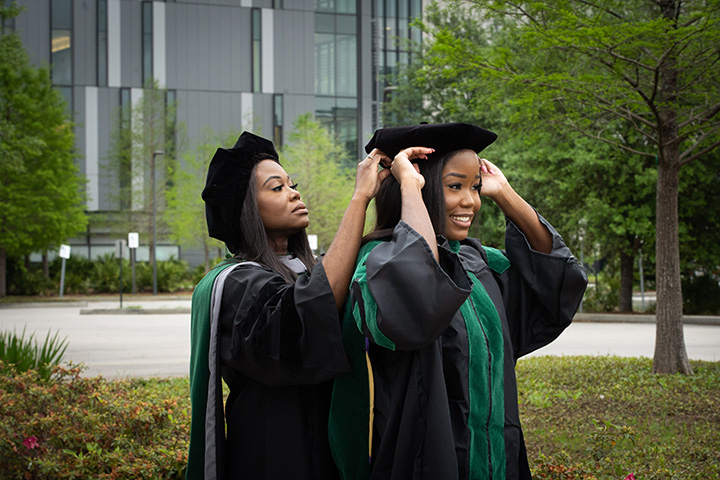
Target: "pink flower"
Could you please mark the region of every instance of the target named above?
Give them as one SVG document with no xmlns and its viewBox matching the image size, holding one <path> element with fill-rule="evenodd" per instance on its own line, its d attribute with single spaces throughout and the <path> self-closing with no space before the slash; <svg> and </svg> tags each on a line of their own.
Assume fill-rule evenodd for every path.
<svg viewBox="0 0 720 480">
<path fill-rule="evenodd" d="M 33 449 L 39 446 L 38 439 L 36 436 L 30 436 L 23 441 L 23 445 L 29 449 Z"/>
<path fill-rule="evenodd" d="M 636 480 L 634 476 L 635 475 L 631 473 L 632 474 L 630 474 L 623 480 Z"/>
</svg>

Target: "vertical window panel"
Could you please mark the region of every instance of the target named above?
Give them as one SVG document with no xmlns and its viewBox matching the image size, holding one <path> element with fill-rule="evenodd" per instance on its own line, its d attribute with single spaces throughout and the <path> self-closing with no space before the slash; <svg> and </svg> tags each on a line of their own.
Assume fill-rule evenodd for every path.
<svg viewBox="0 0 720 480">
<path fill-rule="evenodd" d="M 262 83 L 262 59 L 261 40 L 262 36 L 261 23 L 261 13 L 260 9 L 254 8 L 252 11 L 251 29 L 252 41 L 252 88 L 253 92 L 260 92 Z"/>
<path fill-rule="evenodd" d="M 315 93 L 321 95 L 335 95 L 335 42 L 334 35 L 330 34 L 315 33 L 315 73 L 316 77 L 315 86 Z"/>
<path fill-rule="evenodd" d="M 282 146 L 283 130 L 284 115 L 283 108 L 283 95 L 279 94 L 275 94 L 273 97 L 273 141 L 276 146 Z"/>
<path fill-rule="evenodd" d="M 107 0 L 97 0 L 97 86 L 107 86 L 108 82 L 108 36 Z"/>
<path fill-rule="evenodd" d="M 336 67 L 337 75 L 336 94 L 344 96 L 357 96 L 357 43 L 356 36 L 352 35 L 336 35 L 336 42 L 337 48 Z"/>
<path fill-rule="evenodd" d="M 143 84 L 144 84 L 153 77 L 153 6 L 152 2 L 143 2 L 142 7 L 142 66 Z"/>
<path fill-rule="evenodd" d="M 72 5 L 71 0 L 52 0 L 51 7 L 51 48 L 52 80 L 53 84 L 58 85 L 72 85 L 73 80 L 72 59 Z"/>
</svg>

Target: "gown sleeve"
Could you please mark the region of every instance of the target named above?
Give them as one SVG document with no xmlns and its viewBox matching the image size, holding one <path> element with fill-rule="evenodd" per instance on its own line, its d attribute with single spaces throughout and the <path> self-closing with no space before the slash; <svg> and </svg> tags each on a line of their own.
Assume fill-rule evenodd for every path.
<svg viewBox="0 0 720 480">
<path fill-rule="evenodd" d="M 506 231 L 506 254 L 510 261 L 512 267 L 499 276 L 515 358 L 516 359 L 552 342 L 570 324 L 584 294 L 587 284 L 587 275 L 555 229 L 538 213 L 539 220 L 552 234 L 552 251 L 547 254 L 533 250 L 530 246 L 525 236 L 514 223 L 508 220 Z"/>
<path fill-rule="evenodd" d="M 429 246 L 423 237 L 401 220 L 394 230 L 390 241 L 377 244 L 371 251 L 361 252 L 351 286 L 350 308 L 354 319 L 360 331 L 374 343 L 392 350 L 415 350 L 430 344 L 444 332 L 462 303 L 466 300 L 471 291 L 470 281 L 457 255 L 439 241 L 439 263 L 435 259 Z"/>
<path fill-rule="evenodd" d="M 295 284 L 289 284 L 278 274 L 266 268 L 251 265 L 238 267 L 228 277 L 225 284 L 220 312 L 221 357 L 225 375 L 237 372 L 269 386 L 286 385 L 317 384 L 351 371 L 342 343 L 339 314 L 323 266 L 319 263 L 313 269 L 311 275 L 299 274 Z"/>
</svg>

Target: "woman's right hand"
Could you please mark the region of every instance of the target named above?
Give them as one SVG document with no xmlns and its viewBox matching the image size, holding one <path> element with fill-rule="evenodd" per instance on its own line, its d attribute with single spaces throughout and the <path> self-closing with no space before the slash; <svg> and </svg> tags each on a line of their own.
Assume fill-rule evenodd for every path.
<svg viewBox="0 0 720 480">
<path fill-rule="evenodd" d="M 357 167 L 356 181 L 354 195 L 362 197 L 368 202 L 376 195 L 383 180 L 390 175 L 390 171 L 386 169 L 379 170 L 379 165 L 388 165 L 391 161 L 387 155 L 378 149 L 373 149 L 367 157 L 360 161 Z"/>
<path fill-rule="evenodd" d="M 416 158 L 427 159 L 427 155 L 433 153 L 435 149 L 424 147 L 410 147 L 399 151 L 389 166 L 392 174 L 401 186 L 410 184 L 407 182 L 415 182 L 421 190 L 424 185 L 425 181 L 423 176 L 419 173 L 419 169 L 418 165 L 411 162 L 411 160 Z"/>
</svg>

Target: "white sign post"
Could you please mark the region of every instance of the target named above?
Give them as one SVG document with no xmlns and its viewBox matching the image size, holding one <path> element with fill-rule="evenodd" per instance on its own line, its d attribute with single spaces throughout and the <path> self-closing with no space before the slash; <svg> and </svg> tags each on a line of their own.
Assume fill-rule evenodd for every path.
<svg viewBox="0 0 720 480">
<path fill-rule="evenodd" d="M 122 279 L 123 275 L 122 274 L 123 251 L 127 242 L 123 239 L 115 240 L 116 251 L 116 255 L 119 260 L 119 295 L 120 309 L 122 309 L 123 280 Z"/>
<path fill-rule="evenodd" d="M 66 260 L 70 258 L 70 253 L 71 249 L 70 245 L 60 244 L 59 255 L 62 259 L 61 264 L 61 275 L 60 286 L 59 297 L 63 297 L 64 285 L 65 274 L 66 266 Z"/>
<path fill-rule="evenodd" d="M 136 250 L 139 246 L 139 234 L 136 232 L 129 232 L 128 235 L 128 247 L 130 250 L 130 259 L 132 275 L 132 293 L 135 295 L 136 291 L 135 262 Z"/>
<path fill-rule="evenodd" d="M 309 243 L 310 247 L 314 253 L 317 250 L 318 246 L 318 239 L 317 235 L 311 234 L 307 236 L 308 238 Z"/>
</svg>

